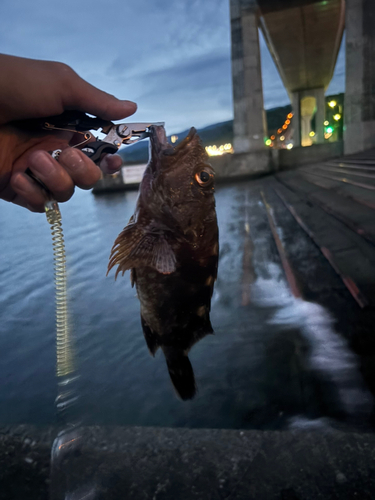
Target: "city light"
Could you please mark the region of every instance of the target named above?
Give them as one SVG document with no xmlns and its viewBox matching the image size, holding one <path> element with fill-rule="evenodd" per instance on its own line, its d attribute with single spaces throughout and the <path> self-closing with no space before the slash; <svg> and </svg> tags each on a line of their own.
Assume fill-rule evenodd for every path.
<svg viewBox="0 0 375 500">
<path fill-rule="evenodd" d="M 206 153 L 210 156 L 219 156 L 228 153 L 232 154 L 234 151 L 231 143 L 229 143 L 222 145 L 218 146 L 214 145 L 205 147 Z"/>
<path fill-rule="evenodd" d="M 314 137 L 316 135 L 314 131 L 311 131 L 309 134 L 310 137 Z"/>
<path fill-rule="evenodd" d="M 267 146 L 271 146 L 272 145 L 272 141 L 269 139 L 265 141 L 265 143 Z"/>
<path fill-rule="evenodd" d="M 280 141 L 284 141 L 285 140 L 285 136 L 281 135 L 283 136 L 280 136 Z"/>
<path fill-rule="evenodd" d="M 334 108 L 337 104 L 337 102 L 333 100 L 328 103 L 329 107 Z"/>
<path fill-rule="evenodd" d="M 332 135 L 334 131 L 334 128 L 331 126 L 327 127 L 325 129 L 324 137 L 325 139 L 329 139 Z"/>
<path fill-rule="evenodd" d="M 328 126 L 329 125 L 329 121 L 325 120 L 327 121 L 324 121 L 324 126 Z"/>
<path fill-rule="evenodd" d="M 172 143 L 176 143 L 177 139 L 178 141 L 178 136 L 176 135 L 172 135 L 171 137 L 171 141 Z"/>
<path fill-rule="evenodd" d="M 277 130 L 277 134 L 281 134 L 288 129 L 289 124 L 290 126 L 291 121 L 290 121 L 293 116 L 293 113 L 289 113 L 283 125 Z M 275 135 L 271 135 L 271 140 L 275 140 Z M 284 140 L 283 138 L 282 140 Z"/>
<path fill-rule="evenodd" d="M 339 114 L 335 114 L 333 117 L 335 121 L 339 121 L 341 119 L 341 115 Z"/>
<path fill-rule="evenodd" d="M 293 145 L 294 144 L 290 143 L 285 147 L 289 150 L 291 150 L 293 147 Z"/>
</svg>

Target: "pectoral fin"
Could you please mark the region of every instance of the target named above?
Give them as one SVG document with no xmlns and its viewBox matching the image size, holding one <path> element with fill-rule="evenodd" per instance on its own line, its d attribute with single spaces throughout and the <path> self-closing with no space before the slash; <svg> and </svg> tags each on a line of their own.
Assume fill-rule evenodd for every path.
<svg viewBox="0 0 375 500">
<path fill-rule="evenodd" d="M 107 275 L 112 268 L 116 265 L 118 266 L 115 277 L 116 279 L 119 272 L 125 273 L 125 271 L 135 267 L 132 262 L 131 255 L 133 250 L 138 246 L 144 235 L 143 231 L 134 223 L 129 223 L 117 237 L 111 250 L 110 258 L 107 271 Z"/>
<path fill-rule="evenodd" d="M 175 254 L 169 243 L 162 234 L 157 237 L 154 237 L 152 252 L 150 253 L 148 262 L 150 262 L 151 267 L 153 267 L 159 272 L 163 274 L 170 274 L 176 270 L 176 259 Z"/>
<path fill-rule="evenodd" d="M 139 267 L 148 266 L 163 274 L 169 274 L 175 271 L 176 267 L 176 259 L 175 254 L 170 244 L 163 233 L 148 233 L 136 224 L 128 224 L 117 238 L 112 248 L 107 274 L 117 264 L 116 279 L 119 272 L 125 273 L 126 270 Z"/>
</svg>

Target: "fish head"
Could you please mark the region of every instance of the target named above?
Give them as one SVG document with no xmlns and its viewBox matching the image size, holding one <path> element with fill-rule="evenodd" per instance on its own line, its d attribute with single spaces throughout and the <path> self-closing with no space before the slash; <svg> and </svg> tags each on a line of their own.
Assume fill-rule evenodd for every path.
<svg viewBox="0 0 375 500">
<path fill-rule="evenodd" d="M 216 223 L 216 219 L 214 195 L 214 170 L 208 161 L 208 156 L 195 128 L 191 128 L 187 137 L 180 143 L 174 147 L 169 143 L 163 126 L 152 126 L 150 132 L 150 159 L 145 175 L 146 179 L 144 187 L 141 184 L 141 194 L 143 189 L 150 208 L 162 218 L 164 224 L 177 228 L 185 234 L 201 232 L 201 228 L 207 221 L 212 220 Z"/>
</svg>

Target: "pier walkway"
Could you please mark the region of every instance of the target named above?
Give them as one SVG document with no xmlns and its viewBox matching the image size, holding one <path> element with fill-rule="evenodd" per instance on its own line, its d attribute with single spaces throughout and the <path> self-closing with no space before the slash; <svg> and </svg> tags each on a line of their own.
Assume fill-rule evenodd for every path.
<svg viewBox="0 0 375 500">
<path fill-rule="evenodd" d="M 360 359 L 360 371 L 371 393 L 375 394 L 375 202 L 375 149 L 362 153 L 302 167 L 298 169 L 275 174 L 252 183 L 253 193 L 258 195 L 264 209 L 290 289 L 294 296 L 309 302 L 317 303 L 329 310 L 334 318 L 334 326 L 345 338 L 350 348 Z"/>
<path fill-rule="evenodd" d="M 281 205 L 290 212 L 296 222 L 309 236 L 339 275 L 353 298 L 361 308 L 371 307 L 375 306 L 375 149 L 367 152 L 342 158 L 338 160 L 319 163 L 275 176 L 267 185 L 268 192 L 273 191 L 270 197 L 277 207 L 279 221 L 283 220 Z"/>
</svg>

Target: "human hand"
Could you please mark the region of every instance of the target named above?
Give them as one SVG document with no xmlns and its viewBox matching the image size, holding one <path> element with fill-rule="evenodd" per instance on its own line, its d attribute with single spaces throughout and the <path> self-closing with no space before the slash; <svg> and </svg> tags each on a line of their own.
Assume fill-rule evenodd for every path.
<svg viewBox="0 0 375 500">
<path fill-rule="evenodd" d="M 76 110 L 88 113 L 110 121 L 126 118 L 136 112 L 136 104 L 130 101 L 122 101 L 94 87 L 79 77 L 69 66 L 55 62 L 27 59 L 0 54 L 0 198 L 38 212 L 44 212 L 45 194 L 41 187 L 24 172 L 29 168 L 35 176 L 43 182 L 57 201 L 67 201 L 73 194 L 75 186 L 85 189 L 91 188 L 100 178 L 101 170 L 80 150 L 72 147 L 77 141 L 77 133 L 64 131 L 58 132 L 24 132 L 12 125 L 13 121 L 31 118 L 42 118 L 61 114 L 66 110 Z M 121 167 L 121 158 L 117 155 L 106 155 L 99 165 L 105 173 L 113 173 Z M 52 158 L 48 152 L 57 149 L 63 149 L 58 161 Z"/>
</svg>

